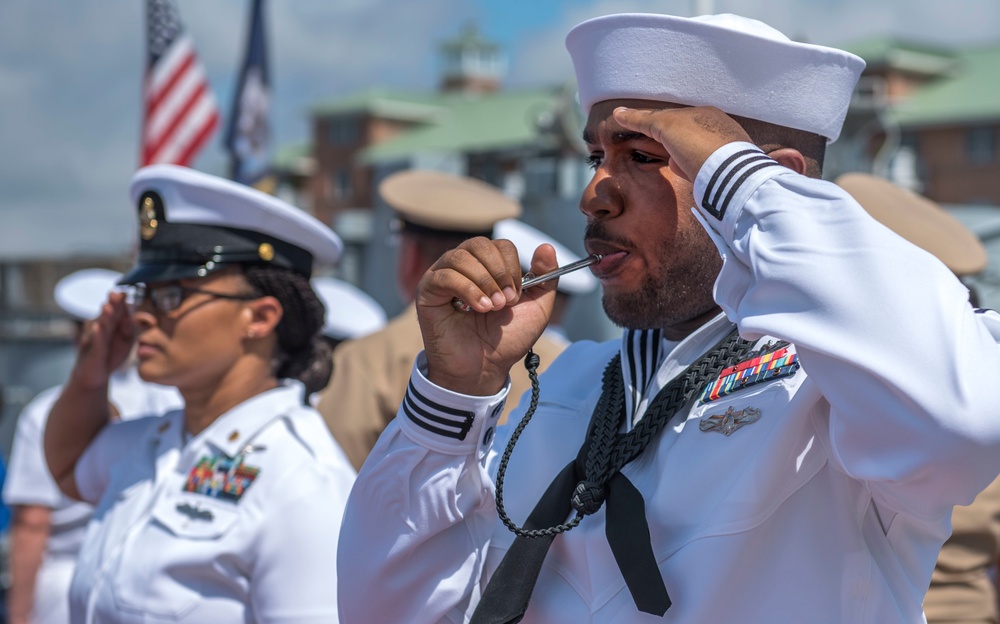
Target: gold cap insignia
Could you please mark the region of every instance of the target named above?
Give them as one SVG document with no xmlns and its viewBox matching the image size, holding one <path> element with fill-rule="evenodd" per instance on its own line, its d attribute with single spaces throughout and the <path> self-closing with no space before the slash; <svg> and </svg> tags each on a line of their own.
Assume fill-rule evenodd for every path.
<svg viewBox="0 0 1000 624">
<path fill-rule="evenodd" d="M 239 439 L 239 434 L 238 430 L 234 430 L 229 434 L 228 439 L 230 442 L 234 442 Z"/>
<path fill-rule="evenodd" d="M 272 260 L 275 254 L 273 246 L 269 243 L 265 242 L 259 245 L 258 250 L 258 254 L 261 259 L 268 262 Z"/>
<path fill-rule="evenodd" d="M 150 240 L 155 236 L 158 225 L 154 202 L 151 197 L 147 197 L 142 200 L 142 205 L 140 209 L 140 234 L 143 240 Z"/>
</svg>

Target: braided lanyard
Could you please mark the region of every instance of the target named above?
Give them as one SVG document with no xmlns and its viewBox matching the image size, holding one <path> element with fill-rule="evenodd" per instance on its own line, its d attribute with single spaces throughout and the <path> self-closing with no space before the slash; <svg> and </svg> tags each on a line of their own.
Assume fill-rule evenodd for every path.
<svg viewBox="0 0 1000 624">
<path fill-rule="evenodd" d="M 565 532 L 579 525 L 583 517 L 599 510 L 607 495 L 607 484 L 622 467 L 640 454 L 671 419 L 707 381 L 718 375 L 725 367 L 742 358 L 751 350 L 752 343 L 741 339 L 736 328 L 661 389 L 651 403 L 644 416 L 630 432 L 619 434 L 621 423 L 625 416 L 625 402 L 620 353 L 616 354 L 603 372 L 602 393 L 594 410 L 584 445 L 588 445 L 583 480 L 579 481 L 571 498 L 576 514 L 570 521 L 543 529 L 527 529 L 517 526 L 507 515 L 503 501 L 504 479 L 511 454 L 521 434 L 536 411 L 540 392 L 537 371 L 539 359 L 530 349 L 524 361 L 532 384 L 530 404 L 525 414 L 512 433 L 499 463 L 496 481 L 496 504 L 499 517 L 506 527 L 518 537 L 537 538 L 552 536 Z"/>
</svg>

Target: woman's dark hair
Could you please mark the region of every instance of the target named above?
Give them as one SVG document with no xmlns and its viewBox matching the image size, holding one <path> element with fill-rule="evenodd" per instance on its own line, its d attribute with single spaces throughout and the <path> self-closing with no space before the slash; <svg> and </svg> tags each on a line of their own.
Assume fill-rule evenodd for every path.
<svg viewBox="0 0 1000 624">
<path fill-rule="evenodd" d="M 272 369 L 278 378 L 294 378 L 304 383 L 307 395 L 321 390 L 328 384 L 332 369 L 331 348 L 320 336 L 325 316 L 325 307 L 312 288 L 308 279 L 300 274 L 287 269 L 268 265 L 245 265 L 243 269 L 243 274 L 249 285 L 262 296 L 274 296 L 283 307 L 283 316 L 276 328 L 277 345 L 273 360 Z"/>
</svg>

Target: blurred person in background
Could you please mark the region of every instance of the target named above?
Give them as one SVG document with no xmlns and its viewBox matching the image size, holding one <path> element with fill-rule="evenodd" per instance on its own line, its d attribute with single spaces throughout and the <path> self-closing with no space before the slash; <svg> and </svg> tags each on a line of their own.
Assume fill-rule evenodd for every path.
<svg viewBox="0 0 1000 624">
<path fill-rule="evenodd" d="M 3 501 L 13 509 L 13 522 L 10 535 L 10 562 L 11 584 L 8 596 L 8 613 L 11 624 L 65 624 L 69 622 L 69 588 L 78 553 L 93 511 L 91 505 L 65 497 L 53 480 L 46 465 L 42 445 L 42 437 L 50 410 L 61 390 L 61 385 L 43 391 L 24 407 L 18 418 L 9 466 L 9 474 L 3 488 Z M 143 415 L 164 413 L 181 405 L 181 399 L 175 388 L 144 382 L 135 369 L 134 355 L 130 354 L 109 378 L 110 417 L 124 419 Z M 87 323 L 98 317 L 104 303 L 121 277 L 120 273 L 105 269 L 91 268 L 74 272 L 62 278 L 54 288 L 54 300 L 74 322 L 74 342 L 77 346 Z"/>
<path fill-rule="evenodd" d="M 955 506 L 951 516 L 952 533 L 941 549 L 923 605 L 928 624 L 997 624 L 1000 620 L 997 586 L 1000 561 L 1000 477 L 983 490 L 970 505 Z M 837 178 L 836 183 L 847 191 L 876 219 L 907 240 L 933 254 L 960 278 L 980 272 L 987 267 L 988 259 L 986 250 L 976 236 L 931 200 L 896 186 L 885 180 L 867 174 L 851 173 Z M 970 289 L 970 303 L 978 308 L 974 290 Z"/>
<path fill-rule="evenodd" d="M 357 470 L 361 467 L 382 431 L 393 418 L 405 393 L 413 362 L 422 345 L 414 301 L 418 281 L 442 253 L 475 236 L 492 237 L 494 226 L 499 220 L 521 216 L 521 205 L 498 189 L 480 180 L 433 171 L 407 170 L 388 176 L 379 186 L 379 195 L 397 215 L 400 233 L 396 278 L 400 291 L 408 306 L 381 330 L 368 336 L 342 345 L 334 352 L 332 378 L 321 394 L 316 407 Z M 522 368 L 511 373 L 517 397 L 531 386 L 526 371 Z M 554 356 L 542 360 L 543 366 L 550 364 Z"/>
<path fill-rule="evenodd" d="M 324 340 L 333 352 L 342 342 L 363 337 L 379 330 L 385 325 L 387 319 L 384 309 L 369 295 L 352 284 L 343 280 L 331 277 L 316 277 L 311 280 L 313 289 L 324 304 L 326 312 L 324 325 L 320 339 Z M 319 401 L 320 393 L 310 394 L 310 404 L 315 407 Z"/>
<path fill-rule="evenodd" d="M 337 536 L 345 501 L 356 474 L 305 397 L 329 380 L 330 353 L 320 337 L 325 309 L 308 282 L 315 264 L 336 262 L 343 245 L 330 229 L 293 206 L 248 187 L 181 167 L 157 164 L 137 171 L 129 193 L 139 216 L 140 251 L 136 264 L 120 281 L 129 293 L 114 293 L 84 333 L 74 368 L 51 412 L 44 436 L 47 466 L 64 493 L 97 506 L 78 559 L 70 591 L 71 623 L 158 621 L 322 623 L 337 622 L 336 569 Z M 161 416 L 109 424 L 107 381 L 134 341 L 142 379 L 178 387 L 184 407 Z"/>
<path fill-rule="evenodd" d="M 386 324 L 387 318 L 385 311 L 374 298 L 352 284 L 340 279 L 324 276 L 311 279 L 313 289 L 323 302 L 326 310 L 322 335 L 333 350 L 343 341 L 361 338 L 379 330 Z"/>
</svg>

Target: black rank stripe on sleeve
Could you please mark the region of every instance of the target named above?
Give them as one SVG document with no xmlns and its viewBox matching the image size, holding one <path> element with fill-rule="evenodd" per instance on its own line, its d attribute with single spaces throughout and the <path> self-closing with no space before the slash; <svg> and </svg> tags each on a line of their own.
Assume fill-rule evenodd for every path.
<svg viewBox="0 0 1000 624">
<path fill-rule="evenodd" d="M 474 412 L 447 407 L 431 400 L 417 391 L 412 382 L 408 386 L 403 402 L 403 411 L 409 419 L 419 426 L 435 434 L 460 440 L 464 440 L 472 426 L 474 418 Z"/>
<path fill-rule="evenodd" d="M 739 188 L 752 174 L 764 168 L 779 164 L 758 149 L 747 149 L 735 153 L 725 160 L 715 172 L 707 185 L 703 199 L 702 206 L 706 211 L 720 221 L 723 219 L 729 204 Z"/>
</svg>

